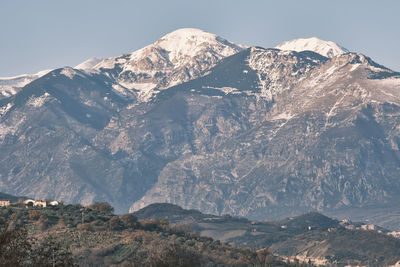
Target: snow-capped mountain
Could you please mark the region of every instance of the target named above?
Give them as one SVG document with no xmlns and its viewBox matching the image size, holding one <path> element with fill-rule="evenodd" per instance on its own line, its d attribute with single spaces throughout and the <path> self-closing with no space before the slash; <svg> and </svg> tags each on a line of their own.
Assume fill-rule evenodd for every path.
<svg viewBox="0 0 400 267">
<path fill-rule="evenodd" d="M 73 68 L 85 71 L 89 73 L 101 74 L 105 75 L 116 91 L 123 95 L 133 95 L 140 101 L 147 101 L 156 93 L 165 88 L 182 83 L 200 76 L 203 71 L 213 66 L 221 59 L 236 53 L 247 47 L 242 45 L 230 42 L 214 34 L 209 33 L 199 29 L 191 28 L 182 28 L 165 35 L 154 43 L 134 52 L 115 57 L 107 58 L 91 58 L 77 65 Z M 17 93 L 20 88 L 51 71 L 52 70 L 45 70 L 35 74 L 25 74 L 13 77 L 8 77 L 0 78 L 0 99 L 11 96 Z"/>
<path fill-rule="evenodd" d="M 259 219 L 292 215 L 310 210 L 333 211 L 350 208 L 368 209 L 373 204 L 395 209 L 400 200 L 400 74 L 381 66 L 365 55 L 349 52 L 329 58 L 312 51 L 301 52 L 253 47 L 246 49 L 201 30 L 183 29 L 166 35 L 155 43 L 133 53 L 100 61 L 90 60 L 77 69 L 69 68 L 57 69 L 27 84 L 17 95 L 0 100 L 0 191 L 13 194 L 41 198 L 51 198 L 87 204 L 96 201 L 108 201 L 120 212 L 132 211 L 153 202 L 168 202 L 210 213 L 222 214 L 229 213 Z"/>
<path fill-rule="evenodd" d="M 329 58 L 349 52 L 349 50 L 331 41 L 327 41 L 321 40 L 315 37 L 310 38 L 305 38 L 307 39 L 302 38 L 284 42 L 275 47 L 278 49 L 283 50 L 288 50 L 300 52 L 303 51 L 312 51 L 320 54 L 324 56 Z"/>
<path fill-rule="evenodd" d="M 24 74 L 16 76 L 10 77 L 0 77 L 0 99 L 4 98 L 9 97 L 16 94 L 21 88 L 34 80 L 41 77 L 51 71 L 50 69 L 48 70 L 44 70 L 39 72 L 35 74 Z"/>
<path fill-rule="evenodd" d="M 162 89 L 179 84 L 199 76 L 205 70 L 213 66 L 221 59 L 241 51 L 245 46 L 239 45 L 228 41 L 216 35 L 198 29 L 188 28 L 183 28 L 170 33 L 164 36 L 154 43 L 132 53 L 110 58 L 103 59 L 99 62 L 95 59 L 90 59 L 76 67 L 87 70 L 98 71 L 104 73 L 115 80 L 114 88 L 122 93 L 127 92 L 121 88 L 137 91 L 139 101 L 146 101 L 150 99 L 153 94 Z"/>
</svg>

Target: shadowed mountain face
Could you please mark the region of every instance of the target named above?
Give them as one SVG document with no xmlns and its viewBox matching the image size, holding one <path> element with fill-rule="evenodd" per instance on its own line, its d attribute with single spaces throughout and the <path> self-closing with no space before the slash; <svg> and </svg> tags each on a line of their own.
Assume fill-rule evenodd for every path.
<svg viewBox="0 0 400 267">
<path fill-rule="evenodd" d="M 118 212 L 133 211 L 153 202 L 168 202 L 214 214 L 228 213 L 253 218 L 281 217 L 310 210 L 331 211 L 353 207 L 361 208 L 373 204 L 389 206 L 399 201 L 400 183 L 400 75 L 381 66 L 361 54 L 348 53 L 328 58 L 309 51 L 294 52 L 252 47 L 222 59 L 188 82 L 184 79 L 175 86 L 158 91 L 144 101 L 139 92 L 125 88 L 126 94 L 115 88 L 115 77 L 99 70 L 88 72 L 67 68 L 55 70 L 27 85 L 18 94 L 0 101 L 0 191 L 41 198 L 52 198 L 72 202 L 109 201 Z"/>
</svg>

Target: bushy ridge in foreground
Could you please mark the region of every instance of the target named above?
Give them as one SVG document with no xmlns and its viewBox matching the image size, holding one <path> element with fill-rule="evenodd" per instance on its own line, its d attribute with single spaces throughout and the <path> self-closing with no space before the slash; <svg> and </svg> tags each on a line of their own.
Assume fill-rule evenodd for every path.
<svg viewBox="0 0 400 267">
<path fill-rule="evenodd" d="M 0 208 L 0 216 L 1 230 L 0 243 L 1 266 L 54 266 L 129 266 L 302 266 L 296 263 L 290 264 L 282 261 L 273 255 L 266 249 L 256 251 L 246 248 L 241 248 L 190 232 L 186 226 L 171 226 L 167 220 L 161 219 L 138 220 L 136 216 L 129 214 L 118 216 L 113 214 L 113 209 L 108 203 L 96 203 L 87 207 L 79 205 L 64 205 L 46 208 L 30 207 L 20 204 Z"/>
</svg>

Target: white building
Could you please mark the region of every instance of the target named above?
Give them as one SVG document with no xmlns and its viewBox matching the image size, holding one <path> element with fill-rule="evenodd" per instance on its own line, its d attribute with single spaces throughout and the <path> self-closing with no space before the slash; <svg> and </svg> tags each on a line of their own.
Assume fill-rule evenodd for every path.
<svg viewBox="0 0 400 267">
<path fill-rule="evenodd" d="M 4 199 L 2 200 L 0 200 L 0 207 L 5 207 L 10 205 L 10 200 Z"/>
<path fill-rule="evenodd" d="M 54 201 L 49 202 L 49 205 L 54 206 L 58 206 L 59 204 L 59 202 L 54 200 Z"/>
<path fill-rule="evenodd" d="M 29 204 L 34 205 L 35 201 L 35 200 L 32 199 L 28 199 L 24 201 L 24 204 L 29 205 Z"/>
<path fill-rule="evenodd" d="M 39 206 L 44 208 L 47 207 L 47 202 L 42 200 L 37 200 L 32 204 L 35 206 Z"/>
</svg>

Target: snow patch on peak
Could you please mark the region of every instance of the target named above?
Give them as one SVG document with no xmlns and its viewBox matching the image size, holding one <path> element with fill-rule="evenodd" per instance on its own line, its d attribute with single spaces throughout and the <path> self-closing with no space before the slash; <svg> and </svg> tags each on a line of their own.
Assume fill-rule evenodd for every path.
<svg viewBox="0 0 400 267">
<path fill-rule="evenodd" d="M 96 65 L 102 61 L 103 60 L 95 57 L 94 58 L 90 58 L 87 60 L 74 67 L 76 69 L 86 70 L 90 70 L 94 68 Z"/>
<path fill-rule="evenodd" d="M 61 74 L 69 78 L 69 79 L 73 79 L 75 77 L 73 76 L 79 75 L 77 76 L 82 76 L 78 71 L 70 67 L 66 67 L 62 69 L 60 73 Z"/>
<path fill-rule="evenodd" d="M 180 38 L 186 39 L 184 38 L 190 38 L 196 36 L 210 36 L 211 38 L 215 38 L 216 36 L 215 34 L 209 33 L 203 30 L 196 28 L 181 28 L 167 34 L 160 38 L 160 40 Z"/>
<path fill-rule="evenodd" d="M 326 41 L 319 39 L 315 37 L 309 38 L 302 38 L 284 42 L 275 47 L 276 48 L 282 50 L 290 50 L 299 52 L 304 51 L 312 51 L 320 54 L 324 56 L 329 58 L 349 52 L 349 50 L 331 41 Z"/>
<path fill-rule="evenodd" d="M 52 71 L 52 69 L 48 69 L 46 70 L 42 70 L 35 74 L 23 74 L 15 76 L 9 77 L 0 77 L 0 85 L 10 84 L 15 85 L 13 84 L 17 83 L 19 84 L 15 86 L 23 86 L 26 84 L 25 81 L 31 81 L 38 78 L 43 76 Z"/>
<path fill-rule="evenodd" d="M 50 94 L 46 93 L 38 97 L 32 97 L 28 100 L 27 104 L 34 107 L 40 107 L 50 99 Z"/>
<path fill-rule="evenodd" d="M 220 58 L 229 56 L 248 47 L 231 42 L 219 36 L 196 28 L 182 28 L 167 34 L 162 37 L 154 43 L 131 53 L 130 56 L 129 63 L 132 65 L 138 61 L 145 59 L 153 64 L 161 59 L 164 63 L 162 67 L 170 67 L 174 68 L 183 65 L 195 57 L 207 52 L 220 59 Z"/>
<path fill-rule="evenodd" d="M 208 50 L 212 50 L 224 57 L 229 56 L 246 47 L 228 41 L 215 34 L 209 33 L 199 29 L 191 28 L 182 28 L 184 29 L 179 29 L 167 34 L 159 39 L 154 45 L 168 52 L 169 54 L 169 60 L 174 63 L 177 63 L 186 57 L 193 57 L 197 55 L 202 51 Z"/>
<path fill-rule="evenodd" d="M 14 95 L 20 91 L 22 87 L 23 87 L 29 83 L 45 75 L 51 71 L 53 71 L 51 69 L 47 69 L 39 72 L 35 74 L 24 74 L 12 77 L 0 77 L 0 99 Z"/>
<path fill-rule="evenodd" d="M 129 90 L 137 91 L 138 101 L 148 101 L 155 94 L 164 89 L 184 82 L 197 77 L 205 70 L 215 65 L 219 60 L 232 55 L 242 50 L 246 47 L 226 40 L 215 34 L 209 33 L 199 29 L 189 28 L 182 28 L 174 31 L 165 35 L 154 43 L 131 53 L 112 58 L 106 58 L 101 61 L 90 69 L 85 69 L 86 72 L 97 71 L 105 73 L 111 78 L 115 79 L 115 83 Z"/>
</svg>

